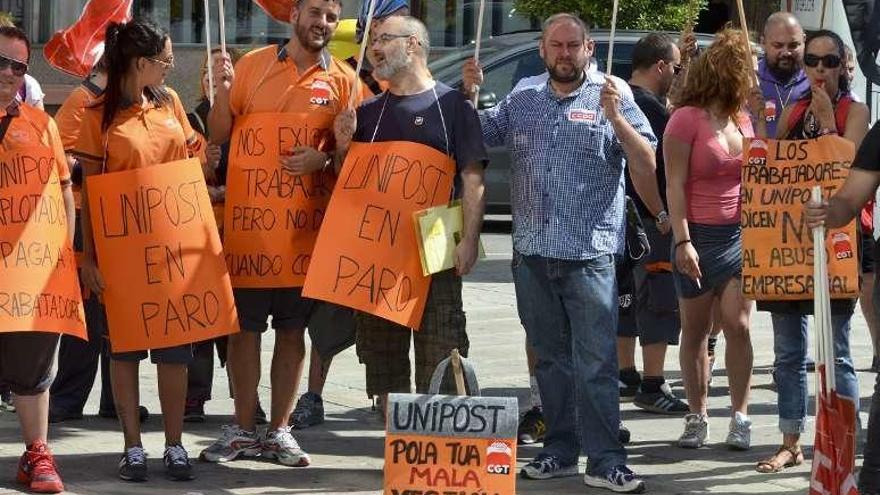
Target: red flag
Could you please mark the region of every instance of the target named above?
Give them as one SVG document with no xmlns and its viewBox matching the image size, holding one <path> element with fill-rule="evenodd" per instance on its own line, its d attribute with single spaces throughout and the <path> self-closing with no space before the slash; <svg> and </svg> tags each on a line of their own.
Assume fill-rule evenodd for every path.
<svg viewBox="0 0 880 495">
<path fill-rule="evenodd" d="M 290 17 L 295 1 L 296 0 L 254 0 L 256 4 L 260 6 L 265 12 L 273 18 L 281 22 L 288 23 L 290 22 Z"/>
<path fill-rule="evenodd" d="M 856 413 L 854 401 L 847 397 L 839 395 L 836 391 L 827 389 L 820 384 L 820 396 L 818 402 L 814 448 L 809 495 L 859 495 L 853 473 L 855 465 L 855 441 Z M 818 365 L 817 371 L 821 380 L 827 371 L 824 365 Z"/>
<path fill-rule="evenodd" d="M 133 0 L 88 0 L 78 21 L 65 30 L 58 31 L 44 47 L 44 56 L 49 64 L 59 70 L 78 77 L 86 77 L 103 52 L 105 33 L 107 27 L 110 22 L 124 22 L 130 20 Z"/>
</svg>

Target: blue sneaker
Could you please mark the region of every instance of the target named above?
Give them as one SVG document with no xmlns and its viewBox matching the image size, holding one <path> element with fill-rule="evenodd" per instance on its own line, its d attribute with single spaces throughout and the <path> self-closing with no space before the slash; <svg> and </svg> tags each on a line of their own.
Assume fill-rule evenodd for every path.
<svg viewBox="0 0 880 495">
<path fill-rule="evenodd" d="M 520 473 L 522 477 L 530 479 L 548 479 L 556 477 L 560 477 L 573 476 L 578 474 L 578 467 L 576 463 L 569 465 L 563 465 L 558 456 L 541 453 L 530 462 L 523 467 Z"/>
<path fill-rule="evenodd" d="M 645 485 L 644 481 L 635 475 L 629 468 L 624 465 L 612 467 L 604 476 L 594 476 L 589 474 L 585 474 L 584 479 L 585 484 L 592 487 L 601 488 L 620 493 L 642 493 L 645 489 Z"/>
</svg>

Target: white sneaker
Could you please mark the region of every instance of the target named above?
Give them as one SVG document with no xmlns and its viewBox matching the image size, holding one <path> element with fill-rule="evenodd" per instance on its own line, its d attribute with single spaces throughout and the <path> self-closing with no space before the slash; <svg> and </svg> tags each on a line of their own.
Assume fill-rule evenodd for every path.
<svg viewBox="0 0 880 495">
<path fill-rule="evenodd" d="M 708 416 L 701 414 L 689 414 L 685 416 L 685 427 L 684 431 L 678 440 L 678 446 L 682 448 L 691 448 L 695 449 L 704 446 L 709 436 L 709 431 Z"/>
<path fill-rule="evenodd" d="M 729 433 L 726 440 L 726 444 L 732 449 L 737 450 L 748 450 L 750 447 L 750 433 L 752 423 L 748 416 L 744 415 L 740 412 L 736 412 L 734 417 L 730 420 Z"/>
<path fill-rule="evenodd" d="M 223 432 L 219 439 L 201 452 L 200 458 L 208 462 L 226 462 L 234 460 L 241 455 L 248 456 L 257 456 L 260 452 L 260 440 L 256 432 L 248 432 L 236 425 L 226 425 L 221 427 Z"/>
<path fill-rule="evenodd" d="M 282 465 L 297 467 L 304 467 L 310 465 L 310 457 L 298 444 L 290 432 L 290 427 L 283 427 L 273 431 L 267 432 L 262 444 L 261 456 L 271 459 L 277 459 Z"/>
</svg>

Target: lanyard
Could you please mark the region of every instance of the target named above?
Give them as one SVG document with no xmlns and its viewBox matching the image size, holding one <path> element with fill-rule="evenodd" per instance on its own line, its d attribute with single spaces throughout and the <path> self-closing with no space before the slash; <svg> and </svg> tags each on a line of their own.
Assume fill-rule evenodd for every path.
<svg viewBox="0 0 880 495">
<path fill-rule="evenodd" d="M 431 89 L 433 93 L 440 117 L 444 135 L 446 151 L 447 156 L 451 157 L 447 130 L 446 128 L 446 124 L 442 108 L 439 103 L 439 98 L 436 91 L 436 82 Z M 389 97 L 389 91 L 386 91 L 382 107 L 371 138 L 371 143 L 374 142 L 378 132 L 379 126 L 384 115 Z"/>
</svg>

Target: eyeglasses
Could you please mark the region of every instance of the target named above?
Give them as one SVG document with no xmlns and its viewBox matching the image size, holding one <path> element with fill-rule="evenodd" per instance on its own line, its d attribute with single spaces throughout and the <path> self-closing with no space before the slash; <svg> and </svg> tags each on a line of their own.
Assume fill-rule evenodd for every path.
<svg viewBox="0 0 880 495">
<path fill-rule="evenodd" d="M 821 57 L 813 54 L 804 54 L 804 64 L 808 67 L 814 68 L 818 66 L 820 61 L 824 67 L 830 69 L 837 69 L 841 64 L 841 57 L 833 54 L 825 55 Z"/>
<path fill-rule="evenodd" d="M 407 38 L 413 36 L 413 34 L 396 34 L 382 33 L 384 34 L 371 38 L 370 43 L 371 45 L 377 43 L 383 45 L 395 39 L 403 38 Z"/>
<path fill-rule="evenodd" d="M 0 55 L 0 70 L 4 70 L 11 67 L 13 74 L 18 77 L 24 76 L 27 72 L 29 67 L 28 64 L 15 59 Z"/>
<path fill-rule="evenodd" d="M 147 59 L 151 61 L 160 64 L 165 68 L 167 69 L 172 68 L 174 68 L 174 60 L 172 57 L 169 61 L 158 59 L 153 58 L 149 58 Z"/>
<path fill-rule="evenodd" d="M 676 75 L 677 75 L 683 70 L 683 66 L 680 64 L 675 64 L 671 67 L 673 67 L 673 74 Z"/>
</svg>

